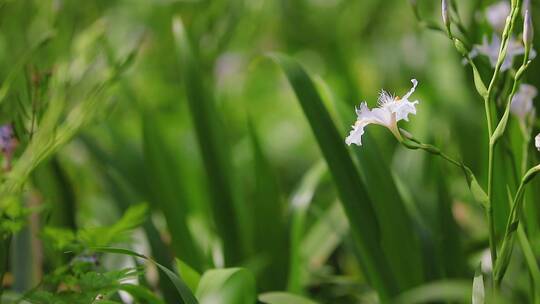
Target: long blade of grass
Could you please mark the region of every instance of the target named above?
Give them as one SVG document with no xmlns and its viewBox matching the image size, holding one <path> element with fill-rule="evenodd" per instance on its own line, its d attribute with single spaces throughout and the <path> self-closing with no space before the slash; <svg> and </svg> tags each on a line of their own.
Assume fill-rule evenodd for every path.
<svg viewBox="0 0 540 304">
<path fill-rule="evenodd" d="M 244 218 L 235 198 L 232 183 L 232 177 L 230 173 L 231 165 L 229 156 L 227 152 L 228 148 L 226 140 L 222 133 L 223 128 L 211 94 L 201 73 L 201 67 L 194 54 L 188 37 L 180 18 L 175 18 L 173 22 L 173 32 L 176 46 L 180 59 L 181 69 L 189 107 L 205 167 L 212 200 L 213 217 L 218 233 L 222 239 L 225 264 L 232 265 L 242 261 L 245 242 L 240 226 Z"/>
<path fill-rule="evenodd" d="M 340 203 L 336 201 L 322 214 L 306 233 L 301 243 L 302 253 L 302 257 L 309 268 L 317 268 L 322 266 L 327 261 L 330 256 L 343 240 L 343 239 L 349 230 L 349 224 L 345 213 Z"/>
<path fill-rule="evenodd" d="M 306 271 L 305 262 L 303 254 L 303 240 L 305 236 L 306 220 L 307 212 L 317 188 L 324 176 L 327 175 L 328 170 L 325 163 L 321 160 L 312 166 L 304 175 L 298 187 L 290 198 L 291 204 L 291 208 L 290 251 L 290 261 L 289 274 L 287 286 L 287 291 L 299 294 L 302 292 L 302 287 Z"/>
<path fill-rule="evenodd" d="M 363 269 L 371 284 L 378 292 L 383 301 L 388 299 L 397 292 L 398 288 L 380 243 L 381 239 L 381 228 L 364 184 L 361 179 L 337 129 L 323 103 L 312 80 L 300 65 L 295 61 L 283 55 L 275 54 L 270 57 L 282 68 L 294 91 L 316 138 L 333 178 L 340 198 L 350 222 L 352 234 L 356 241 Z"/>
<path fill-rule="evenodd" d="M 248 126 L 254 157 L 255 193 L 252 204 L 253 212 L 254 242 L 256 254 L 261 255 L 266 261 L 265 266 L 257 281 L 258 287 L 263 290 L 280 290 L 285 287 L 288 265 L 287 255 L 282 254 L 287 251 L 288 243 L 286 231 L 284 200 L 269 161 L 266 156 L 254 126 L 250 120 Z"/>
<path fill-rule="evenodd" d="M 146 169 L 151 194 L 153 203 L 157 204 L 163 212 L 172 240 L 172 246 L 177 256 L 191 266 L 200 271 L 203 269 L 202 254 L 194 241 L 190 231 L 187 225 L 187 217 L 189 213 L 188 205 L 180 183 L 181 178 L 173 165 L 175 161 L 163 139 L 161 134 L 159 121 L 152 116 L 147 110 L 143 118 L 143 146 Z"/>
</svg>

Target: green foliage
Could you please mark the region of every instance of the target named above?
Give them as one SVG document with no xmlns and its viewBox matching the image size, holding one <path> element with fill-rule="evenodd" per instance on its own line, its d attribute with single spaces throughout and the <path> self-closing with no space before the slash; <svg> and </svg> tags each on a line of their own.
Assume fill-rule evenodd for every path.
<svg viewBox="0 0 540 304">
<path fill-rule="evenodd" d="M 74 303 L 74 304 L 91 303 L 100 299 L 106 299 L 116 291 L 127 288 L 121 287 L 120 281 L 136 277 L 139 270 L 131 269 L 126 269 L 118 271 L 111 271 L 103 273 L 88 270 L 78 263 L 73 265 L 74 273 L 66 272 L 59 272 L 47 278 L 44 284 L 49 283 L 60 287 L 58 292 L 51 292 L 40 290 L 32 293 L 25 298 L 32 303 L 57 303 L 61 304 Z"/>
<path fill-rule="evenodd" d="M 127 241 L 129 235 L 132 231 L 143 223 L 146 217 L 148 209 L 145 204 L 139 204 L 131 207 L 126 211 L 120 219 L 110 226 L 94 227 L 83 228 L 76 232 L 64 228 L 52 227 L 45 227 L 42 236 L 47 244 L 59 252 L 68 251 L 83 252 L 86 248 L 95 247 L 101 247 L 106 246 L 123 241 Z"/>
<path fill-rule="evenodd" d="M 507 70 L 503 60 L 521 47 L 526 0 L 506 1 L 510 6 L 504 28 L 494 28 L 488 16 L 496 1 L 447 1 L 447 24 L 441 24 L 441 5 L 435 1 L 321 0 L 263 1 L 234 0 L 192 1 L 176 0 L 84 1 L 33 0 L 27 1 L 0 1 L 0 261 L 0 303 L 129 303 L 171 304 L 176 303 L 336 303 L 540 303 L 540 258 L 539 155 L 533 141 L 540 128 L 537 116 L 519 117 L 513 100 L 521 98 L 520 89 L 524 83 L 540 88 L 538 68 L 527 48 Z M 352 124 L 359 127 L 354 107 L 365 101 L 371 109 L 391 106 L 376 102 L 381 88 L 388 90 L 393 105 L 404 105 L 396 95 L 411 78 L 418 79 L 416 112 L 392 128 L 383 123 L 366 126 L 361 146 L 346 147 L 345 139 Z M 498 58 L 485 57 L 477 45 L 494 34 L 503 44 L 493 48 Z M 263 57 L 267 53 L 285 74 L 285 78 Z M 533 22 L 537 12 L 532 2 Z"/>
</svg>

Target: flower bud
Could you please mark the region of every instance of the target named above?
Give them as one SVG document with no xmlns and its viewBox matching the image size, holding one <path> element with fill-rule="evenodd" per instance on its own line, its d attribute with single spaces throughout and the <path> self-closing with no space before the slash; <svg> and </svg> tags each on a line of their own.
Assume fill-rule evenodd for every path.
<svg viewBox="0 0 540 304">
<path fill-rule="evenodd" d="M 524 21 L 523 34 L 523 40 L 525 48 L 531 49 L 534 34 L 532 20 L 531 14 L 529 10 L 528 9 L 525 13 Z"/>
<path fill-rule="evenodd" d="M 468 55 L 468 51 L 466 47 L 462 41 L 456 38 L 454 38 L 453 41 L 455 46 L 458 51 L 462 56 L 466 56 Z"/>
<path fill-rule="evenodd" d="M 448 0 L 442 0 L 441 5 L 442 16 L 443 22 L 445 26 L 447 29 L 448 33 L 450 33 L 450 18 L 449 11 Z"/>
</svg>

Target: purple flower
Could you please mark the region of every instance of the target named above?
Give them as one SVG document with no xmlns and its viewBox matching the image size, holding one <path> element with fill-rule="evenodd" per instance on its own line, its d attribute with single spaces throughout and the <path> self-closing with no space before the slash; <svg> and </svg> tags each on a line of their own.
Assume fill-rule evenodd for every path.
<svg viewBox="0 0 540 304">
<path fill-rule="evenodd" d="M 11 167 L 11 163 L 12 157 L 18 145 L 18 141 L 14 134 L 13 128 L 11 124 L 7 124 L 0 126 L 0 149 L 2 154 L 3 154 L 6 161 L 5 168 L 8 169 Z"/>
</svg>

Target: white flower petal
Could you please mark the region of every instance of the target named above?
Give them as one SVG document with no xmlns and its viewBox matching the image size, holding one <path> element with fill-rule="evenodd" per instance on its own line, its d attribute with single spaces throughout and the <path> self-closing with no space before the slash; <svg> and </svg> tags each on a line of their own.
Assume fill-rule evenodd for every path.
<svg viewBox="0 0 540 304">
<path fill-rule="evenodd" d="M 481 45 L 474 45 L 472 50 L 469 54 L 475 56 L 478 54 L 483 55 L 489 58 L 490 63 L 492 67 L 496 66 L 498 59 L 499 52 L 501 45 L 501 41 L 499 36 L 495 34 L 492 35 L 491 42 L 489 42 L 486 36 L 483 37 Z M 501 71 L 509 70 L 512 66 L 514 57 L 519 56 L 524 54 L 525 50 L 521 42 L 517 40 L 513 37 L 511 37 L 508 44 L 507 53 L 501 66 Z M 536 55 L 535 51 L 531 49 L 531 60 Z"/>
<path fill-rule="evenodd" d="M 376 119 L 371 111 L 368 107 L 366 102 L 362 102 L 359 108 L 354 108 L 357 115 L 357 119 L 345 141 L 347 145 L 355 144 L 361 147 L 361 138 L 364 133 L 364 127 L 371 123 L 376 123 Z"/>
<path fill-rule="evenodd" d="M 419 82 L 415 79 L 412 79 L 413 87 L 405 94 L 403 98 L 399 99 L 395 99 L 389 106 L 391 112 L 395 114 L 396 122 L 402 120 L 408 121 L 408 114 L 416 114 L 416 106 L 419 102 L 417 100 L 412 102 L 409 101 L 409 97 L 413 94 Z"/>
<path fill-rule="evenodd" d="M 539 152 L 540 150 L 540 132 L 535 138 L 535 146 L 538 150 Z"/>
<path fill-rule="evenodd" d="M 415 106 L 420 102 L 416 101 L 410 102 L 407 100 L 399 100 L 394 103 L 392 111 L 396 116 L 396 121 L 398 121 L 403 120 L 408 121 L 408 115 L 411 114 L 415 115 L 416 113 L 416 108 Z"/>
<path fill-rule="evenodd" d="M 357 122 L 356 124 L 351 127 L 353 128 L 350 132 L 345 141 L 347 145 L 355 144 L 359 146 L 361 146 L 362 145 L 361 138 L 364 133 L 364 129 L 365 125 Z"/>
<path fill-rule="evenodd" d="M 366 102 L 362 102 L 359 109 L 356 110 L 357 116 L 357 121 L 361 122 L 366 125 L 369 124 L 378 124 L 384 126 L 388 126 L 391 122 L 391 114 L 388 110 L 384 109 L 385 105 L 390 103 L 384 103 L 381 107 L 375 108 L 371 110 L 368 107 Z"/>
<path fill-rule="evenodd" d="M 489 6 L 486 11 L 486 15 L 488 23 L 492 26 L 492 28 L 501 33 L 504 29 L 507 16 L 510 15 L 511 7 L 508 1 L 501 1 L 497 3 Z"/>
<path fill-rule="evenodd" d="M 517 92 L 512 99 L 510 110 L 512 114 L 516 115 L 518 118 L 524 122 L 533 110 L 533 100 L 537 94 L 537 90 L 534 86 L 527 84 L 521 84 Z"/>
<path fill-rule="evenodd" d="M 418 84 L 418 81 L 415 79 L 411 79 L 412 84 L 413 82 L 413 86 L 402 98 L 402 100 L 408 100 L 408 99 L 414 92 Z"/>
</svg>

